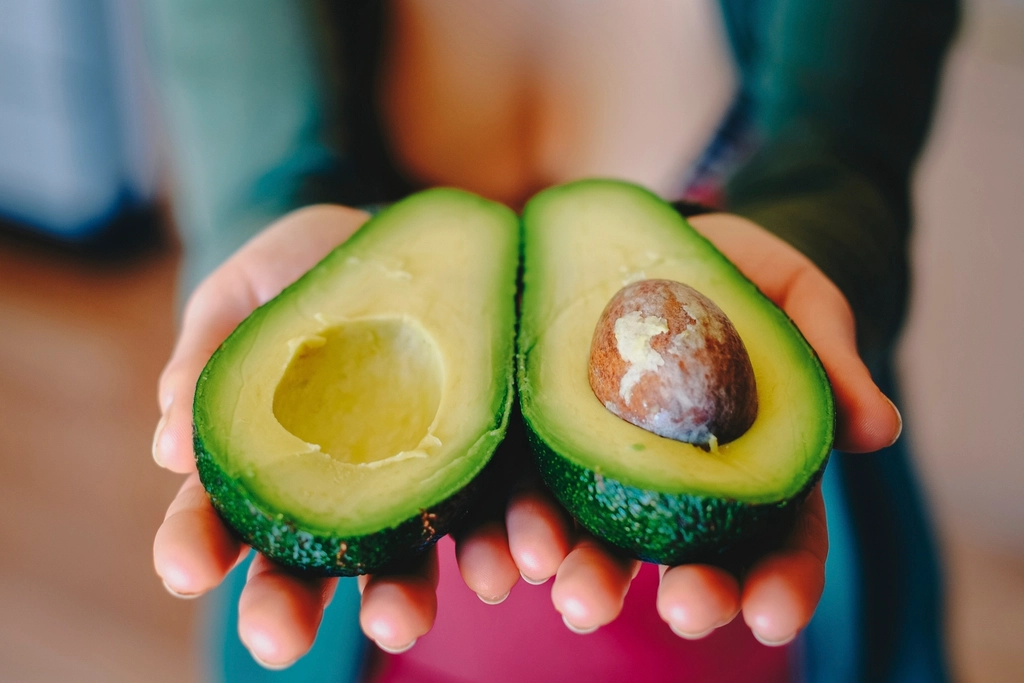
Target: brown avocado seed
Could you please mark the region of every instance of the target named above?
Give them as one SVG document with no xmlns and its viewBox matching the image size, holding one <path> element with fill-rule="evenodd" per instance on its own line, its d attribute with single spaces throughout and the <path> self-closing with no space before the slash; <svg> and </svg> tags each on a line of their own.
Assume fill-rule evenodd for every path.
<svg viewBox="0 0 1024 683">
<path fill-rule="evenodd" d="M 657 279 L 631 283 L 617 292 L 604 309 L 595 330 L 589 360 L 589 380 L 594 393 L 607 409 L 624 420 L 664 437 L 712 449 L 741 436 L 752 425 L 758 410 L 757 390 L 749 356 L 734 326 L 717 305 L 692 287 L 673 281 Z"/>
</svg>

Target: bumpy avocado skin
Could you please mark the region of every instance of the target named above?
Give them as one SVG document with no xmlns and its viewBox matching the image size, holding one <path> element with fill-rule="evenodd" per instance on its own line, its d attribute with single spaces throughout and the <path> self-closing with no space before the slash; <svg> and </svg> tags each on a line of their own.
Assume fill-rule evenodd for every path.
<svg viewBox="0 0 1024 683">
<path fill-rule="evenodd" d="M 825 463 L 800 493 L 790 499 L 768 504 L 752 504 L 722 498 L 683 494 L 674 495 L 633 487 L 577 464 L 553 451 L 536 433 L 527 422 L 528 438 L 533 449 L 542 480 L 574 518 L 591 533 L 636 559 L 673 566 L 686 563 L 707 563 L 739 570 L 768 550 L 779 545 L 790 529 L 797 511 L 821 476 Z"/>
<path fill-rule="evenodd" d="M 272 560 L 302 573 L 329 576 L 353 576 L 376 572 L 412 559 L 435 543 L 464 515 L 477 490 L 476 480 L 448 498 L 393 527 L 363 536 L 342 537 L 303 530 L 296 522 L 264 505 L 236 479 L 224 472 L 202 442 L 197 433 L 193 439 L 199 475 L 214 507 L 240 539 Z"/>
</svg>

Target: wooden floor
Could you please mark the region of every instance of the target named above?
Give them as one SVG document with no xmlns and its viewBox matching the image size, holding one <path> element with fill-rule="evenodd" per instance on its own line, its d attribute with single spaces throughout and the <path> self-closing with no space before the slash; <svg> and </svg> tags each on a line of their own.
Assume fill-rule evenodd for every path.
<svg viewBox="0 0 1024 683">
<path fill-rule="evenodd" d="M 154 383 L 171 347 L 173 332 L 173 285 L 177 259 L 170 249 L 123 265 L 91 265 L 19 243 L 0 241 L 0 507 L 0 681 L 182 682 L 195 679 L 196 663 L 192 650 L 195 604 L 172 599 L 152 571 L 151 542 L 166 505 L 179 484 L 178 478 L 157 468 L 150 457 L 151 433 L 157 417 Z"/>
</svg>

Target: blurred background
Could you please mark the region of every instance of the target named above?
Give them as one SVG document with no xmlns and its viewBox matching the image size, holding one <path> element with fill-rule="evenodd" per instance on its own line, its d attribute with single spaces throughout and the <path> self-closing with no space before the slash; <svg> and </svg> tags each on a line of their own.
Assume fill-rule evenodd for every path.
<svg viewBox="0 0 1024 683">
<path fill-rule="evenodd" d="M 179 248 L 163 201 L 160 127 L 147 83 L 139 7 L 131 0 L 0 0 L 0 503 L 0 681 L 198 681 L 197 604 L 167 596 L 151 568 L 151 539 L 180 481 L 154 466 L 148 452 L 157 415 L 155 382 L 174 341 Z M 911 313 L 898 356 L 904 384 L 903 411 L 945 553 L 951 654 L 957 674 L 964 681 L 1024 681 L 1024 480 L 1024 270 L 1019 263 L 1024 245 L 1024 0 L 967 0 L 961 34 L 949 58 L 935 122 L 915 183 L 914 286 Z"/>
</svg>

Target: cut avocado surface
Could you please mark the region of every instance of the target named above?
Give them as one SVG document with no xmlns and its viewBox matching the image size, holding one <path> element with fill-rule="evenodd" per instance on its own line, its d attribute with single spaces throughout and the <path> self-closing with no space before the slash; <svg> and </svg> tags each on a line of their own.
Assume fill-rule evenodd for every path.
<svg viewBox="0 0 1024 683">
<path fill-rule="evenodd" d="M 279 562 L 316 573 L 348 575 L 370 572 L 405 559 L 433 543 L 465 509 L 473 479 L 483 470 L 504 434 L 511 401 L 519 231 L 517 217 L 505 207 L 457 190 L 437 189 L 416 194 L 384 210 L 296 282 L 241 323 L 209 361 L 198 382 L 194 406 L 195 448 L 200 476 L 216 508 L 247 543 Z"/>
<path fill-rule="evenodd" d="M 524 212 L 524 275 L 518 351 L 518 381 L 522 410 L 544 480 L 567 509 L 591 532 L 641 559 L 669 564 L 691 561 L 715 561 L 783 524 L 816 480 L 828 459 L 834 432 L 834 405 L 830 385 L 817 357 L 791 321 L 669 205 L 643 189 L 621 182 L 590 180 L 549 189 L 532 198 Z M 687 284 L 715 302 L 733 323 L 749 353 L 758 392 L 758 413 L 748 430 L 730 443 L 709 450 L 656 435 L 615 416 L 595 397 L 588 380 L 589 351 L 595 327 L 607 302 L 628 282 L 658 278 Z"/>
</svg>

